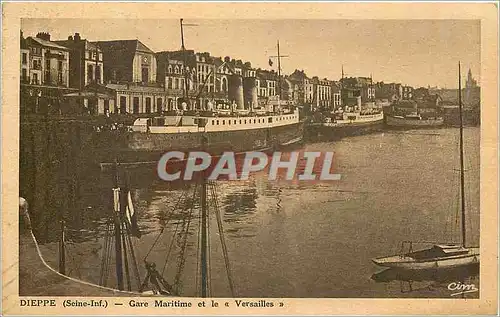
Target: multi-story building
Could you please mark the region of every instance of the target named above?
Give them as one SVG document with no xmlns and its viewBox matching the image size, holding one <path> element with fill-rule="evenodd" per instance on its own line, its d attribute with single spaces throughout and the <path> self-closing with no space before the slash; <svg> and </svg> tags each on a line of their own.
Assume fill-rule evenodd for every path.
<svg viewBox="0 0 500 317">
<path fill-rule="evenodd" d="M 412 100 L 413 98 L 413 87 L 405 85 L 401 87 L 400 92 L 400 100 Z"/>
<path fill-rule="evenodd" d="M 379 82 L 374 85 L 374 86 L 376 97 L 376 98 L 381 99 L 385 99 L 389 101 L 390 102 L 395 102 L 401 99 L 401 97 L 403 93 L 402 89 L 403 89 L 402 85 L 398 83 L 389 83 L 387 84 L 383 82 Z"/>
<path fill-rule="evenodd" d="M 331 81 L 331 100 L 333 109 L 336 109 L 342 106 L 341 89 L 340 83 L 339 82 Z"/>
<path fill-rule="evenodd" d="M 206 93 L 211 93 L 215 92 L 215 67 L 214 58 L 207 52 L 202 53 L 195 53 L 197 81 L 199 90 Z"/>
<path fill-rule="evenodd" d="M 314 86 L 310 78 L 306 75 L 304 71 L 296 69 L 288 78 L 293 84 L 298 86 L 298 97 L 299 103 L 310 105 L 312 105 L 314 96 Z"/>
<path fill-rule="evenodd" d="M 331 82 L 327 79 L 320 79 L 317 77 L 313 77 L 311 81 L 313 85 L 313 109 L 327 109 L 331 108 Z"/>
<path fill-rule="evenodd" d="M 146 46 L 140 40 L 116 40 L 114 41 L 103 41 L 93 42 L 101 49 L 103 54 L 104 74 L 105 81 L 112 83 L 140 83 L 144 85 L 156 83 L 157 62 L 156 62 L 155 53 Z"/>
<path fill-rule="evenodd" d="M 258 69 L 256 72 L 257 82 L 256 80 L 257 85 L 258 95 L 260 97 L 266 98 L 273 97 L 277 96 L 277 73 L 273 71 Z"/>
<path fill-rule="evenodd" d="M 59 40 L 53 42 L 70 49 L 70 61 L 69 65 L 70 71 L 69 81 L 70 87 L 81 89 L 88 85 L 93 83 L 100 84 L 104 84 L 103 59 L 103 54 L 100 48 L 96 44 L 92 43 L 85 39 L 82 39 L 79 33 L 75 33 L 74 36 L 69 36 L 67 40 Z"/>
<path fill-rule="evenodd" d="M 20 42 L 20 49 L 21 53 L 20 60 L 21 61 L 20 66 L 20 77 L 21 83 L 26 83 L 24 84 L 31 82 L 29 81 L 30 75 L 29 77 L 30 71 L 30 50 L 28 46 L 27 42 L 24 38 L 22 33 L 21 31 Z"/>
<path fill-rule="evenodd" d="M 172 52 L 160 52 L 156 54 L 157 64 L 157 82 L 165 88 L 166 95 L 164 110 L 179 110 L 177 109 L 189 110 L 189 107 L 193 108 L 196 107 L 196 94 L 198 89 L 196 77 L 196 70 L 194 66 L 194 51 L 176 51 Z M 187 97 L 190 102 L 185 102 Z M 157 107 L 159 112 L 161 110 Z"/>
<path fill-rule="evenodd" d="M 20 45 L 21 43 L 20 92 L 20 99 L 21 111 L 24 113 L 57 113 L 62 114 L 67 110 L 61 102 L 66 94 L 73 92 L 69 87 L 69 49 L 50 41 L 50 34 L 42 32 L 38 33 L 35 37 L 24 38 L 21 31 Z"/>
<path fill-rule="evenodd" d="M 50 41 L 50 33 L 39 32 L 35 37 L 28 37 L 26 40 L 26 44 L 30 51 L 29 56 L 31 64 L 29 68 L 30 73 L 29 77 L 32 84 L 38 84 L 52 86 L 69 87 L 69 49 Z"/>
</svg>

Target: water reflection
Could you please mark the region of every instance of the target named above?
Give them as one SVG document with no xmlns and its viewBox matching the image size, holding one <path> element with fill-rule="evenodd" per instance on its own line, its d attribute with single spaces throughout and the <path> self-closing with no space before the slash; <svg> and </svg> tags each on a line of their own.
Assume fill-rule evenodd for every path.
<svg viewBox="0 0 500 317">
<path fill-rule="evenodd" d="M 440 135 L 428 135 L 387 133 L 345 139 L 338 142 L 309 144 L 305 148 L 309 151 L 335 151 L 337 168 L 343 179 L 335 183 L 298 183 L 268 180 L 265 173 L 255 175 L 246 181 L 222 181 L 212 185 L 223 220 L 229 253 L 239 294 L 248 297 L 402 297 L 411 288 L 410 296 L 425 297 L 450 297 L 446 282 L 454 280 L 478 279 L 474 274 L 417 274 L 394 270 L 382 271 L 369 278 L 375 271 L 371 258 L 388 253 L 395 242 L 405 240 L 425 240 L 448 241 L 445 228 L 457 210 L 456 187 L 458 156 L 455 145 L 457 129 L 443 129 L 432 132 Z M 46 174 L 45 148 L 35 149 L 43 164 L 27 160 L 30 150 L 22 152 L 23 190 L 32 192 L 31 199 L 38 212 L 34 217 L 37 237 L 43 243 L 57 241 L 59 212 L 63 210 L 66 218 L 68 243 L 68 270 L 77 277 L 98 282 L 100 244 L 112 209 L 113 174 L 80 163 L 76 174 Z M 164 234 L 149 256 L 160 264 L 164 263 L 173 240 L 171 256 L 185 252 L 187 272 L 196 272 L 198 220 L 199 202 L 193 197 L 194 183 L 181 182 L 169 183 L 158 180 L 154 165 L 135 169 L 120 169 L 119 181 L 130 188 L 142 235 L 136 242 L 138 258 L 142 260 L 162 229 Z M 467 176 L 468 230 L 472 244 L 479 241 L 479 169 L 479 130 L 466 130 L 466 146 L 471 154 Z M 212 235 L 214 250 L 213 267 L 223 270 L 215 218 L 211 212 Z M 214 273 L 214 286 L 225 290 L 225 276 Z M 172 260 L 165 271 L 174 281 L 178 269 Z M 186 294 L 194 293 L 197 283 L 186 283 Z M 68 179 L 73 179 L 69 191 L 64 186 Z M 215 203 L 209 194 L 209 208 L 215 208 Z M 57 248 L 52 248 L 51 256 L 57 260 Z M 194 203 L 195 212 L 190 217 L 188 211 Z M 51 171 L 57 171 L 58 165 L 54 162 Z M 188 228 L 187 223 L 192 216 L 192 225 Z M 68 163 L 68 172 L 74 168 Z"/>
</svg>

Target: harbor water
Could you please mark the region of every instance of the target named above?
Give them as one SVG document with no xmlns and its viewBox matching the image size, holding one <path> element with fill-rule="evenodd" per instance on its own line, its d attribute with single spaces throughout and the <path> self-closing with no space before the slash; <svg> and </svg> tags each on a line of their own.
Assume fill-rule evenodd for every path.
<svg viewBox="0 0 500 317">
<path fill-rule="evenodd" d="M 302 147 L 307 151 L 333 151 L 335 171 L 343 176 L 341 180 L 328 183 L 269 181 L 264 173 L 256 174 L 247 181 L 218 181 L 215 187 L 235 292 L 237 297 L 324 297 L 328 298 L 387 297 L 433 297 L 452 298 L 448 285 L 452 282 L 474 283 L 479 289 L 479 278 L 473 274 L 441 278 L 436 276 L 404 279 L 376 278 L 383 269 L 370 262 L 372 258 L 398 253 L 403 240 L 427 242 L 460 242 L 459 130 L 455 128 L 403 131 L 386 131 L 329 142 L 308 143 Z M 64 192 L 68 176 L 51 175 L 44 183 L 52 192 L 44 197 L 43 205 L 58 206 L 49 210 L 35 201 L 34 219 L 35 231 L 45 259 L 56 268 L 58 264 L 58 219 L 66 218 L 66 274 L 99 284 L 102 273 L 101 267 L 106 223 L 112 208 L 112 178 L 97 168 L 82 167 L 72 177 L 73 195 Z M 125 177 L 132 192 L 142 237 L 132 239 L 141 277 L 145 276 L 143 259 L 154 262 L 170 283 L 179 278 L 179 291 L 181 296 L 197 296 L 199 241 L 199 215 L 194 210 L 191 223 L 186 222 L 194 186 L 173 186 L 158 179 L 152 167 L 127 171 Z M 465 177 L 467 245 L 479 246 L 479 153 L 480 127 L 465 128 Z M 209 204 L 209 224 L 211 295 L 215 297 L 231 297 L 214 206 Z M 107 286 L 116 287 L 112 262 Z M 185 242 L 184 261 L 178 260 Z M 37 169 L 38 180 L 47 176 Z M 479 293 L 469 293 L 466 297 L 477 297 Z"/>
</svg>

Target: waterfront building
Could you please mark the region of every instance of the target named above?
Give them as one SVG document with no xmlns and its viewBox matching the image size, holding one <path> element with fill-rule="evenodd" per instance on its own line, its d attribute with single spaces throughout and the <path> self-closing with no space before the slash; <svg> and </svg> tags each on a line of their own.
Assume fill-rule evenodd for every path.
<svg viewBox="0 0 500 317">
<path fill-rule="evenodd" d="M 390 102 L 396 102 L 401 99 L 400 97 L 403 93 L 402 89 L 402 85 L 398 83 L 389 83 L 379 82 L 373 85 L 373 86 L 375 90 L 375 94 L 376 98 L 381 99 L 386 99 Z"/>
<path fill-rule="evenodd" d="M 320 79 L 316 76 L 311 79 L 313 86 L 313 101 L 312 110 L 323 109 L 327 109 L 331 107 L 331 82 L 327 79 Z"/>
<path fill-rule="evenodd" d="M 314 86 L 310 78 L 305 74 L 304 70 L 300 70 L 296 69 L 288 78 L 294 85 L 297 85 L 298 97 L 299 103 L 311 106 L 313 102 L 314 94 Z"/>
<path fill-rule="evenodd" d="M 52 86 L 69 87 L 69 49 L 50 41 L 50 33 L 40 32 L 34 37 L 28 37 L 25 42 L 30 51 L 29 57 L 31 62 L 30 73 L 31 83 L 36 84 Z"/>
<path fill-rule="evenodd" d="M 70 62 L 69 63 L 69 83 L 70 87 L 75 88 L 82 89 L 91 83 L 104 84 L 103 59 L 103 54 L 100 48 L 95 44 L 85 39 L 82 39 L 79 33 L 75 33 L 74 36 L 68 36 L 68 40 L 58 40 L 53 42 L 69 49 Z"/>
<path fill-rule="evenodd" d="M 25 38 L 24 39 L 23 34 L 21 30 L 20 41 L 20 53 L 21 51 L 20 60 L 20 77 L 21 83 L 27 84 L 30 83 L 30 79 L 29 81 L 30 75 L 30 49 Z"/>
<path fill-rule="evenodd" d="M 193 61 L 193 51 L 186 51 L 186 57 L 182 51 L 168 52 L 164 51 L 156 53 L 157 65 L 157 82 L 164 88 L 165 94 L 164 98 L 157 97 L 156 111 L 161 112 L 164 110 L 168 111 L 179 110 L 188 110 L 188 106 L 194 106 L 197 88 L 196 71 Z M 192 102 L 185 101 L 186 95 Z M 162 101 L 162 104 L 157 103 Z"/>
<path fill-rule="evenodd" d="M 256 83 L 258 99 L 259 105 L 264 107 L 268 105 L 277 103 L 278 99 L 277 83 L 277 79 L 278 75 L 274 70 L 270 71 L 269 70 L 257 69 L 256 72 Z"/>
<path fill-rule="evenodd" d="M 405 85 L 401 87 L 400 101 L 401 100 L 412 100 L 413 98 L 413 87 Z"/>
<path fill-rule="evenodd" d="M 35 37 L 31 37 L 24 38 L 21 31 L 20 46 L 21 51 L 20 82 L 20 102 L 21 112 L 26 113 L 49 113 L 60 114 L 64 113 L 62 101 L 66 94 L 73 91 L 69 88 L 69 49 L 50 41 L 50 33 L 40 32 Z"/>
<path fill-rule="evenodd" d="M 93 42 L 101 49 L 103 54 L 104 78 L 108 83 L 140 83 L 144 85 L 153 84 L 156 82 L 157 63 L 154 52 L 151 50 L 139 40 L 115 40 L 113 41 L 103 41 Z"/>
<path fill-rule="evenodd" d="M 341 94 L 341 87 L 339 82 L 331 81 L 331 101 L 332 109 L 336 109 L 342 106 L 342 104 L 341 99 L 342 101 Z"/>
</svg>

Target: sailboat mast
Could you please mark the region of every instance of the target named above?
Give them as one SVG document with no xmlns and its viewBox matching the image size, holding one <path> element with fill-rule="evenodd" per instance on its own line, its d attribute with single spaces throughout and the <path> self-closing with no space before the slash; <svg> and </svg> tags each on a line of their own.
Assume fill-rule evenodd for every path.
<svg viewBox="0 0 500 317">
<path fill-rule="evenodd" d="M 279 39 L 277 42 L 277 50 L 278 58 L 277 56 L 278 62 L 278 94 L 279 98 L 278 99 L 278 104 L 281 96 L 281 70 L 280 59 L 281 59 L 280 55 L 279 44 Z"/>
<path fill-rule="evenodd" d="M 465 214 L 465 201 L 464 168 L 464 158 L 463 135 L 463 123 L 462 104 L 461 95 L 462 91 L 461 86 L 461 76 L 460 61 L 458 65 L 459 71 L 459 107 L 460 129 L 460 175 L 461 197 L 461 210 L 462 240 L 462 244 L 465 248 L 466 244 L 466 235 Z"/>
<path fill-rule="evenodd" d="M 208 253 L 207 220 L 207 202 L 206 173 L 202 171 L 201 190 L 201 252 L 200 267 L 201 275 L 201 297 L 206 298 L 208 295 Z M 205 138 L 206 137 L 202 136 L 202 148 L 205 149 Z"/>
<path fill-rule="evenodd" d="M 115 263 L 116 269 L 117 285 L 119 290 L 123 290 L 123 269 L 122 260 L 121 223 L 120 215 L 121 211 L 120 196 L 119 182 L 118 169 L 118 163 L 115 159 L 114 169 L 115 175 L 114 174 L 115 185 L 113 190 L 114 192 L 114 217 L 115 225 L 114 229 L 115 237 Z"/>
<path fill-rule="evenodd" d="M 184 65 L 183 64 L 184 70 L 184 98 L 187 105 L 189 108 L 188 97 L 188 75 L 186 70 L 187 66 L 187 56 L 184 43 L 183 28 L 183 20 L 181 17 L 180 21 L 181 41 L 181 49 L 183 53 Z"/>
</svg>

